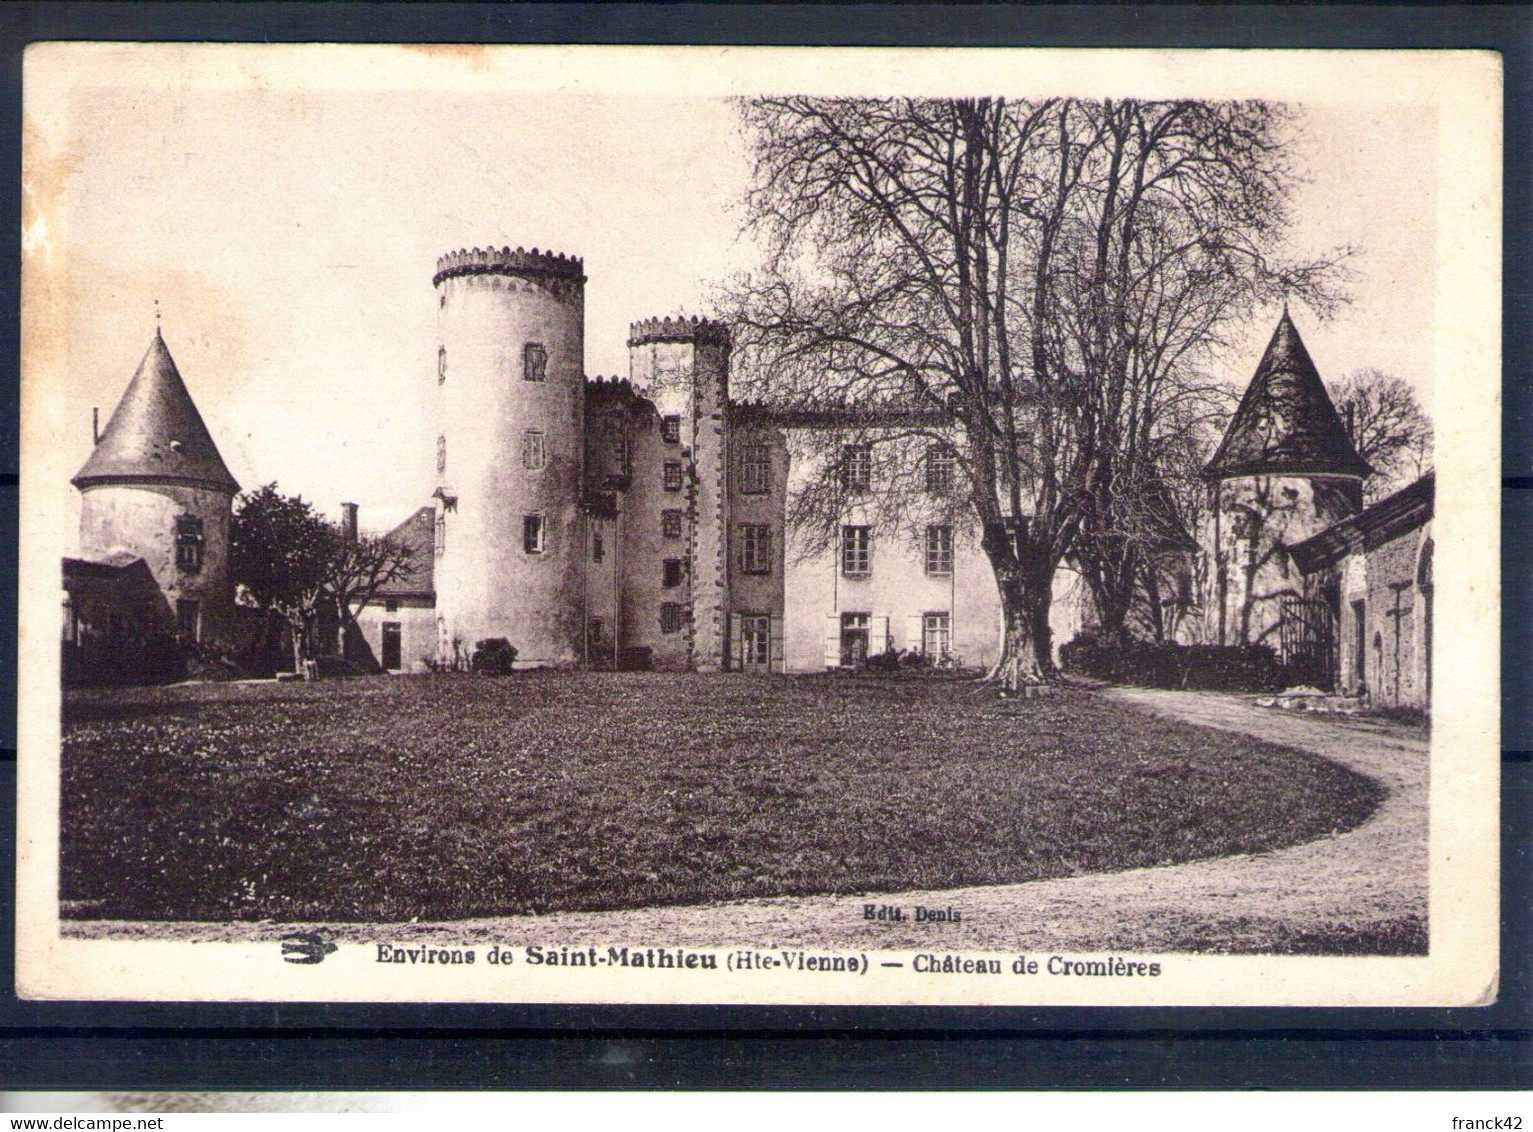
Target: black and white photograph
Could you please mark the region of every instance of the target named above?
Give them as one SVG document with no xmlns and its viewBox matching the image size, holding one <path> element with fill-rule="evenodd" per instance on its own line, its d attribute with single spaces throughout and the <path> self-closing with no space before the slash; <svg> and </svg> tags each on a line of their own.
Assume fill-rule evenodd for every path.
<svg viewBox="0 0 1533 1132">
<path fill-rule="evenodd" d="M 1496 998 L 1501 71 L 1490 53 L 407 47 L 56 43 L 27 50 L 24 154 L 18 990 L 27 997 L 84 999 L 911 1004 L 1471 1005 Z"/>
</svg>

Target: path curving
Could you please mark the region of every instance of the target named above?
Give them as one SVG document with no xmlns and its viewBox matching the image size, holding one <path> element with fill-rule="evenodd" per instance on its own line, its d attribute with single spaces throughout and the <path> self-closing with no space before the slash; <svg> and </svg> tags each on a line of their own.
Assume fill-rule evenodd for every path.
<svg viewBox="0 0 1533 1132">
<path fill-rule="evenodd" d="M 492 918 L 442 923 L 323 925 L 339 939 L 518 945 L 555 942 L 576 946 L 646 942 L 695 947 L 747 945 L 847 949 L 1069 951 L 1363 952 L 1424 950 L 1428 899 L 1428 745 L 1421 731 L 1369 721 L 1256 708 L 1247 696 L 1113 687 L 1100 693 L 1141 710 L 1309 751 L 1383 783 L 1388 793 L 1373 816 L 1350 832 L 1284 849 L 1166 866 L 994 886 L 877 895 L 784 897 L 701 905 Z M 97 938 L 274 939 L 295 929 L 293 924 L 134 924 L 99 922 L 63 923 L 64 934 Z M 866 918 L 866 906 L 897 905 L 909 918 L 900 922 Z M 916 907 L 959 911 L 961 920 L 915 922 Z"/>
</svg>

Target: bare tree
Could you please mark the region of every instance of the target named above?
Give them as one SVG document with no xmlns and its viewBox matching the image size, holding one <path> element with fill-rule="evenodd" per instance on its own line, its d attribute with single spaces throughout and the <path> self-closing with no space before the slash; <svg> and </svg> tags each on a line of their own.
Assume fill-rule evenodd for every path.
<svg viewBox="0 0 1533 1132">
<path fill-rule="evenodd" d="M 1363 368 L 1328 386 L 1331 397 L 1346 427 L 1349 438 L 1363 459 L 1376 471 L 1365 483 L 1365 498 L 1372 503 L 1420 477 L 1431 466 L 1434 437 L 1432 422 L 1420 405 L 1413 388 L 1403 380 L 1373 368 Z"/>
<path fill-rule="evenodd" d="M 1087 529 L 1110 531 L 1112 503 L 1148 480 L 1164 423 L 1198 399 L 1197 362 L 1258 299 L 1284 291 L 1321 304 L 1330 263 L 1283 264 L 1272 257 L 1288 223 L 1282 111 L 1263 103 L 826 99 L 788 97 L 751 99 L 741 106 L 756 158 L 749 220 L 770 251 L 762 272 L 741 282 L 734 296 L 738 368 L 753 393 L 777 404 L 834 414 L 838 428 L 797 438 L 820 449 L 820 476 L 792 502 L 794 520 L 833 532 L 851 505 L 889 521 L 910 521 L 912 465 L 938 446 L 950 453 L 957 476 L 956 494 L 994 570 L 1006 627 L 996 676 L 1009 686 L 1044 678 L 1052 668 L 1048 613 L 1054 571 Z M 851 443 L 871 446 L 876 474 L 850 500 L 834 449 Z"/>
<path fill-rule="evenodd" d="M 344 627 L 355 625 L 357 616 L 384 586 L 414 578 L 419 571 L 417 556 L 420 549 L 408 540 L 392 535 L 357 535 L 354 539 L 338 531 L 325 579 L 326 590 L 334 599 Z"/>
</svg>

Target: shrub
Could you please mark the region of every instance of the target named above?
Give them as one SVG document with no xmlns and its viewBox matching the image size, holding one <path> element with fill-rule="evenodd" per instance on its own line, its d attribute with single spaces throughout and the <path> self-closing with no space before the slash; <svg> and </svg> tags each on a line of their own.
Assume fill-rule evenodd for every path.
<svg viewBox="0 0 1533 1132">
<path fill-rule="evenodd" d="M 879 672 L 897 672 L 901 666 L 903 653 L 898 649 L 891 648 L 884 652 L 868 656 L 863 664 L 868 671 Z"/>
<path fill-rule="evenodd" d="M 1061 648 L 1061 661 L 1064 671 L 1114 682 L 1162 688 L 1256 692 L 1276 690 L 1292 683 L 1271 646 L 1251 644 L 1220 646 L 1138 642 L 1121 643 L 1108 641 L 1088 631 L 1080 634 Z"/>
<path fill-rule="evenodd" d="M 504 675 L 512 673 L 518 652 L 506 638 L 490 638 L 477 641 L 471 663 L 471 669 L 475 674 Z"/>
</svg>

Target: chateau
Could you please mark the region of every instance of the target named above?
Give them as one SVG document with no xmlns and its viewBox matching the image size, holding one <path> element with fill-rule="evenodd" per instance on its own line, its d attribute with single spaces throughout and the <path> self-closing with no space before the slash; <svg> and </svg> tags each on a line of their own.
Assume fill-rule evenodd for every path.
<svg viewBox="0 0 1533 1132">
<path fill-rule="evenodd" d="M 879 470 L 869 442 L 832 449 L 849 504 L 831 540 L 789 528 L 789 500 L 816 468 L 811 432 L 845 427 L 835 414 L 739 403 L 730 396 L 730 328 L 707 318 L 650 318 L 630 325 L 628 375 L 588 377 L 584 358 L 585 273 L 581 259 L 532 249 L 474 249 L 445 254 L 436 268 L 435 493 L 392 533 L 415 552 L 411 576 L 378 592 L 358 618 L 364 652 L 388 672 L 467 663 L 478 640 L 504 637 L 518 649 L 518 665 L 776 673 L 852 668 L 889 649 L 916 650 L 935 661 L 981 669 L 996 661 L 1001 619 L 994 581 L 954 486 L 954 467 L 938 448 L 927 450 L 909 490 L 919 497 L 918 518 L 901 531 L 886 529 L 856 502 Z M 1214 505 L 1198 551 L 1210 567 L 1208 592 L 1180 596 L 1188 635 L 1212 643 L 1269 642 L 1289 661 L 1309 659 L 1329 686 L 1371 688 L 1376 700 L 1424 706 L 1430 691 L 1431 477 L 1365 511 L 1360 504 L 1368 468 L 1357 453 L 1286 310 L 1206 473 Z M 157 330 L 147 355 L 75 483 L 83 495 L 80 558 L 65 560 L 66 654 L 87 671 L 107 641 L 170 633 L 184 642 L 229 640 L 234 603 L 226 565 L 231 501 L 237 490 Z M 1087 609 L 1067 565 L 1058 575 L 1052 622 L 1057 643 L 1081 629 Z M 343 504 L 343 526 L 356 532 L 356 507 Z"/>
</svg>

